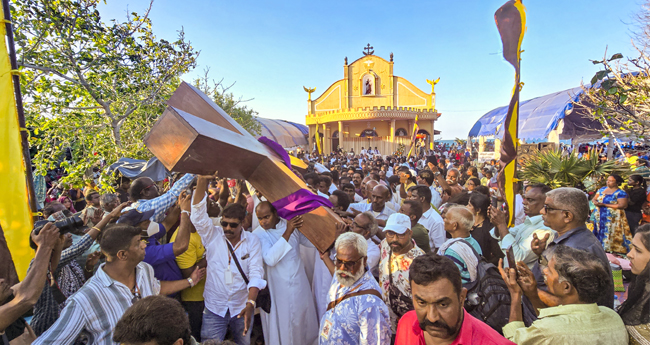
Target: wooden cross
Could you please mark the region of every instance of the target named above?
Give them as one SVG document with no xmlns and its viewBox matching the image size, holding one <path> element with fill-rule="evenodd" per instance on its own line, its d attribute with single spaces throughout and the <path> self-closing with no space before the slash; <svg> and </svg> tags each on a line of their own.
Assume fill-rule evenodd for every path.
<svg viewBox="0 0 650 345">
<path fill-rule="evenodd" d="M 374 54 L 374 47 L 370 46 L 369 42 L 364 49 L 363 55 L 370 55 Z"/>
<path fill-rule="evenodd" d="M 162 115 L 144 139 L 144 143 L 169 171 L 208 175 L 218 171 L 220 176 L 246 180 L 272 203 L 302 189 L 307 189 L 306 184 L 288 168 L 276 153 L 265 145 L 259 142 L 208 97 L 192 85 L 183 82 L 167 102 L 168 106 Z M 330 209 L 322 206 L 303 215 L 303 226 L 300 230 L 322 254 L 335 242 L 336 223 L 341 219 Z"/>
</svg>

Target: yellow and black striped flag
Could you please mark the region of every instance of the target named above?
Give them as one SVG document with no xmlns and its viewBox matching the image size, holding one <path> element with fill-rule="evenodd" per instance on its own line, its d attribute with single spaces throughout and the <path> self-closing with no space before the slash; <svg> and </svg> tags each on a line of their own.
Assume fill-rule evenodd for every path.
<svg viewBox="0 0 650 345">
<path fill-rule="evenodd" d="M 504 125 L 504 132 L 500 152 L 500 164 L 502 169 L 498 176 L 499 189 L 504 197 L 507 204 L 509 215 L 509 226 L 514 226 L 515 196 L 514 190 L 518 136 L 519 101 L 520 81 L 520 62 L 521 46 L 526 27 L 526 21 L 525 8 L 520 0 L 510 0 L 497 10 L 494 16 L 501 38 L 503 46 L 503 56 L 515 69 L 515 81 Z"/>
</svg>

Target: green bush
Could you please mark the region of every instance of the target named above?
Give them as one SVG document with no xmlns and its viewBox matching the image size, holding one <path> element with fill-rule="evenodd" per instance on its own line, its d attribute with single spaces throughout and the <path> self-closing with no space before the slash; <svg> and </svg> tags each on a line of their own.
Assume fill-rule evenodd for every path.
<svg viewBox="0 0 650 345">
<path fill-rule="evenodd" d="M 587 190 L 592 191 L 604 185 L 607 177 L 612 174 L 617 174 L 625 178 L 630 174 L 630 165 L 627 163 L 610 160 L 603 162 L 599 162 L 598 153 L 592 150 L 588 154 L 586 159 L 585 156 L 579 158 L 576 153 L 568 154 L 558 149 L 538 152 L 521 163 L 518 175 L 522 179 L 531 183 L 544 183 L 552 188 L 565 187 L 573 187 L 582 182 Z"/>
</svg>

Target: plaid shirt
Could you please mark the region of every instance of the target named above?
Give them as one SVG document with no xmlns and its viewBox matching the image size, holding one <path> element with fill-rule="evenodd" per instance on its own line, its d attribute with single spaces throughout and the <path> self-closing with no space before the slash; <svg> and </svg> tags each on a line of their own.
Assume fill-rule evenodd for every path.
<svg viewBox="0 0 650 345">
<path fill-rule="evenodd" d="M 63 307 L 55 299 L 50 288 L 49 284 L 45 284 L 42 293 L 34 307 L 34 315 L 30 323 L 35 333 L 38 337 L 56 322 Z M 84 235 L 79 241 L 68 248 L 62 251 L 60 260 L 55 273 L 57 277 L 62 273 L 63 268 L 73 263 L 75 259 L 84 253 L 95 241 L 88 235 Z M 81 288 L 80 284 L 77 289 Z M 30 269 L 33 262 L 30 265 Z"/>
<path fill-rule="evenodd" d="M 138 211 L 143 212 L 151 210 L 155 210 L 154 214 L 149 220 L 160 223 L 164 220 L 167 210 L 172 207 L 177 200 L 181 192 L 187 188 L 196 176 L 192 174 L 186 174 L 174 184 L 170 190 L 163 194 L 153 199 L 141 199 L 134 203 L 127 209 L 125 211 L 132 208 L 136 208 Z"/>
</svg>

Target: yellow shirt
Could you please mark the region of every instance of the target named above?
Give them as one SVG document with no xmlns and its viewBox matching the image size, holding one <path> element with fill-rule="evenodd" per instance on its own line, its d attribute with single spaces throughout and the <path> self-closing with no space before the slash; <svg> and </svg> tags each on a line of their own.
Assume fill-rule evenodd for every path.
<svg viewBox="0 0 650 345">
<path fill-rule="evenodd" d="M 628 345 L 628 333 L 622 320 L 616 312 L 606 307 L 600 307 L 594 304 L 577 304 L 563 305 L 541 309 L 538 319 L 528 328 L 520 321 L 513 321 L 503 327 L 503 335 L 509 340 L 521 345 L 590 344 Z"/>
<path fill-rule="evenodd" d="M 203 245 L 199 234 L 195 232 L 190 234 L 190 239 L 188 249 L 180 255 L 175 258 L 178 266 L 181 270 L 193 267 L 197 262 L 201 260 L 205 252 L 205 248 Z M 181 297 L 182 301 L 204 301 L 203 295 L 205 284 L 205 279 L 203 279 L 193 287 L 185 289 L 181 291 Z M 178 231 L 176 231 L 171 238 L 171 242 L 175 242 Z"/>
</svg>

